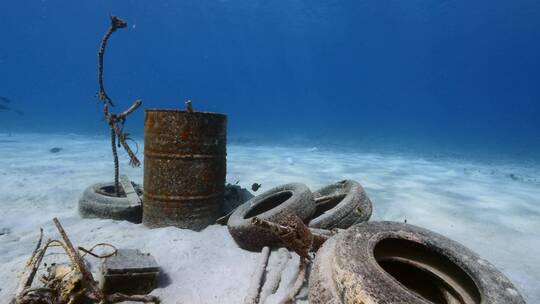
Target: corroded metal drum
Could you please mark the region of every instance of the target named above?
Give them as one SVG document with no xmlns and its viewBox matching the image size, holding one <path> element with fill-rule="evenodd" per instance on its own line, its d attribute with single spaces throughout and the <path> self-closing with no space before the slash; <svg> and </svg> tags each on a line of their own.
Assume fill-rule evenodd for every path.
<svg viewBox="0 0 540 304">
<path fill-rule="evenodd" d="M 227 118 L 224 114 L 171 110 L 147 109 L 145 113 L 144 156 L 144 186 L 143 209 L 143 223 L 149 227 L 175 226 L 181 228 L 200 230 L 213 223 L 220 214 L 220 204 L 223 199 L 226 169 L 226 130 Z"/>
</svg>

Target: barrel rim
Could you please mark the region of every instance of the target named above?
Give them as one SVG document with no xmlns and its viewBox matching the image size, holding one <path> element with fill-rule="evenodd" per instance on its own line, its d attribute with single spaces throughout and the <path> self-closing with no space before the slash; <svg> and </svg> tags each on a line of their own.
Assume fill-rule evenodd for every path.
<svg viewBox="0 0 540 304">
<path fill-rule="evenodd" d="M 225 118 L 228 116 L 224 113 L 211 112 L 197 111 L 189 112 L 184 110 L 172 109 L 165 109 L 151 108 L 149 109 L 145 109 L 145 115 L 146 113 L 155 112 L 165 112 L 188 113 L 192 115 L 209 115 L 220 116 Z"/>
</svg>

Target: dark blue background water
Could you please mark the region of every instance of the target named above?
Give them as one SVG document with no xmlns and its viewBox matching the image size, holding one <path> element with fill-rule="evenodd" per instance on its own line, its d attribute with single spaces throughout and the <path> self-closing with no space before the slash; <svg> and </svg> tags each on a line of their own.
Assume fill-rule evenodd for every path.
<svg viewBox="0 0 540 304">
<path fill-rule="evenodd" d="M 259 138 L 280 142 L 308 142 L 355 146 L 359 149 L 394 147 L 406 149 L 483 152 L 510 156 L 540 158 L 540 5 L 536 0 L 427 1 L 295 0 L 239 0 L 133 1 L 1 0 L 0 5 L 0 95 L 11 98 L 13 106 L 25 112 L 24 116 L 0 111 L 0 130 L 108 134 L 97 99 L 97 48 L 109 24 L 108 14 L 118 15 L 129 22 L 130 27 L 113 34 L 105 57 L 105 84 L 121 111 L 137 98 L 142 98 L 144 108 L 181 107 L 186 98 L 192 99 L 197 110 L 225 112 L 229 114 L 229 138 L 243 141 Z M 129 122 L 129 129 L 142 136 L 143 114 L 141 110 Z"/>
</svg>

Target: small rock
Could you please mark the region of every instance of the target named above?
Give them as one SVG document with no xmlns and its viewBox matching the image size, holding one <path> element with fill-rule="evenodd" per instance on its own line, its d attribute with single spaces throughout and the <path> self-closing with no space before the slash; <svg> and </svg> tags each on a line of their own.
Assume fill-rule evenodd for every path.
<svg viewBox="0 0 540 304">
<path fill-rule="evenodd" d="M 509 178 L 515 181 L 517 181 L 521 179 L 516 175 L 513 173 L 511 173 L 507 175 Z"/>
<path fill-rule="evenodd" d="M 61 151 L 63 149 L 58 147 L 54 147 L 50 149 L 49 152 L 52 153 L 57 153 Z"/>
</svg>

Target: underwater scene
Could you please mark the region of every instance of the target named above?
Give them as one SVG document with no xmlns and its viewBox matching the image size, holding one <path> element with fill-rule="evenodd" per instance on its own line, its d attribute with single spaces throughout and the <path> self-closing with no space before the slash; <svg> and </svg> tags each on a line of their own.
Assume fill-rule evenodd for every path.
<svg viewBox="0 0 540 304">
<path fill-rule="evenodd" d="M 128 1 L 4 0 L 0 1 L 0 239 L 0 304 L 151 303 L 340 303 L 430 303 L 443 304 L 540 303 L 540 1 L 387 0 L 292 0 L 284 1 L 238 0 Z"/>
</svg>

